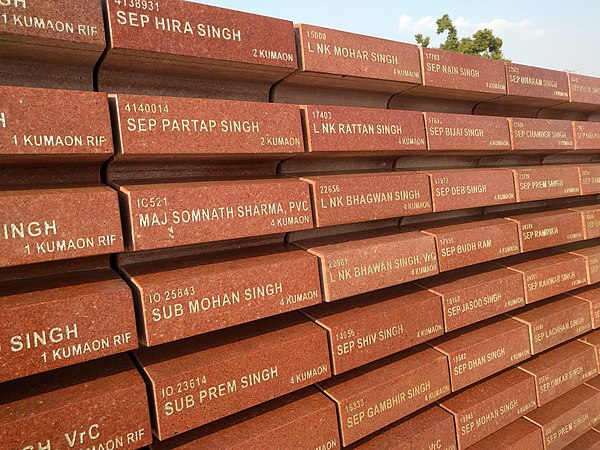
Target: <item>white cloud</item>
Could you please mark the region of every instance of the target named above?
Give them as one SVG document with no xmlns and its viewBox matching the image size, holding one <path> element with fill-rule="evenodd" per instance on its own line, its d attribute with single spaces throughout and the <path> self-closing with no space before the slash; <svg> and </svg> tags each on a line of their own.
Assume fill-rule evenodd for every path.
<svg viewBox="0 0 600 450">
<path fill-rule="evenodd" d="M 410 16 L 406 15 L 401 15 L 399 20 L 398 27 L 399 31 L 405 31 L 417 33 L 426 33 L 435 32 L 437 27 L 436 23 L 436 19 L 431 16 L 426 16 L 416 21 Z"/>
<path fill-rule="evenodd" d="M 477 30 L 484 28 L 492 29 L 498 35 L 507 35 L 507 33 L 515 33 L 522 37 L 535 38 L 541 38 L 547 34 L 546 30 L 536 25 L 532 20 L 527 19 L 512 22 L 505 19 L 495 19 L 488 22 L 474 23 L 461 15 L 453 19 L 453 23 L 457 29 L 460 37 L 468 36 Z M 412 17 L 407 15 L 401 15 L 399 19 L 398 26 L 399 31 L 404 32 L 431 34 L 433 38 L 437 28 L 436 19 L 431 16 L 426 16 L 416 20 Z"/>
<path fill-rule="evenodd" d="M 486 28 L 490 28 L 497 34 L 507 31 L 510 32 L 520 32 L 529 37 L 542 37 L 548 34 L 546 30 L 537 26 L 533 21 L 526 19 L 520 21 L 512 22 L 505 19 L 495 19 L 489 22 L 485 22 L 478 24 L 477 29 Z"/>
<path fill-rule="evenodd" d="M 454 21 L 453 19 L 453 23 L 457 29 L 472 27 L 472 25 L 470 21 L 462 16 L 458 16 Z"/>
<path fill-rule="evenodd" d="M 436 19 L 430 16 L 426 16 L 415 22 L 414 27 L 416 31 L 426 31 L 433 30 L 437 29 Z"/>
</svg>

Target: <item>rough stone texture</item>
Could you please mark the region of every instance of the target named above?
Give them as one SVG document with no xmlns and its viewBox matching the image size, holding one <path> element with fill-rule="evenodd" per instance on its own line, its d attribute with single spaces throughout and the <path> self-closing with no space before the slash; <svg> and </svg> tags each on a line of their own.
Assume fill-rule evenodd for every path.
<svg viewBox="0 0 600 450">
<path fill-rule="evenodd" d="M 412 286 L 401 286 L 362 295 L 331 304 L 322 304 L 302 311 L 328 331 L 334 374 L 338 374 L 411 347 L 443 334 L 443 323 L 439 296 Z"/>
<path fill-rule="evenodd" d="M 507 269 L 488 264 L 482 264 L 476 266 L 460 269 L 433 277 L 414 282 L 441 296 L 442 300 L 445 328 L 446 332 L 460 328 L 526 305 L 523 279 L 521 274 Z"/>
<path fill-rule="evenodd" d="M 258 158 L 276 155 L 287 157 L 304 152 L 302 129 L 299 107 L 294 105 L 280 105 L 266 103 L 166 97 L 143 96 L 120 94 L 111 97 L 119 125 L 119 140 L 117 161 L 124 159 L 138 160 L 202 158 L 242 158 Z"/>
<path fill-rule="evenodd" d="M 589 164 L 585 165 L 578 165 L 580 180 L 581 195 L 585 195 L 600 194 L 600 164 Z"/>
<path fill-rule="evenodd" d="M 579 340 L 591 346 L 595 349 L 596 353 L 596 357 L 598 364 L 598 369 L 600 373 L 600 331 L 597 330 L 586 334 L 586 335 L 579 337 L 578 341 Z"/>
<path fill-rule="evenodd" d="M 556 347 L 519 365 L 520 369 L 535 376 L 538 407 L 547 403 L 582 384 L 598 375 L 598 370 L 596 362 L 594 349 L 582 342 L 574 340 Z"/>
<path fill-rule="evenodd" d="M 429 151 L 447 151 L 460 152 L 465 151 L 486 152 L 511 151 L 511 143 L 507 119 L 498 117 L 479 116 L 460 114 L 451 114 L 424 112 L 428 146 Z"/>
<path fill-rule="evenodd" d="M 595 377 L 585 383 L 587 385 L 599 391 L 600 391 L 600 377 Z"/>
<path fill-rule="evenodd" d="M 534 99 L 537 104 L 548 106 L 563 103 L 569 101 L 569 83 L 566 72 L 559 71 L 524 65 L 507 62 L 506 65 L 508 95 Z M 542 102 L 541 98 L 551 100 L 548 102 Z"/>
<path fill-rule="evenodd" d="M 600 123 L 596 122 L 590 122 L 574 121 L 573 124 L 575 143 L 575 150 L 580 151 L 592 151 L 597 152 L 600 148 Z"/>
<path fill-rule="evenodd" d="M 276 85 L 271 92 L 274 101 L 288 103 L 336 104 L 385 108 L 390 95 L 407 90 L 421 83 L 421 73 L 418 48 L 414 45 L 305 24 L 296 24 L 295 28 L 300 69 L 296 73 L 292 74 Z"/>
<path fill-rule="evenodd" d="M 594 77 L 571 73 L 568 73 L 570 89 L 571 102 L 585 104 L 590 104 L 596 107 L 600 104 L 600 78 Z"/>
<path fill-rule="evenodd" d="M 303 24 L 295 25 L 298 34 L 300 54 L 301 58 L 300 73 L 313 76 L 318 75 L 339 79 L 351 77 L 361 79 L 368 89 L 368 83 L 364 80 L 389 81 L 397 83 L 396 89 L 404 90 L 413 86 L 404 86 L 400 83 L 420 84 L 421 79 L 417 45 L 409 44 Z"/>
<path fill-rule="evenodd" d="M 413 231 L 401 232 L 393 228 L 381 230 L 360 232 L 299 241 L 294 244 L 318 256 L 320 261 L 325 301 L 332 301 L 434 275 L 438 273 L 437 256 L 434 238 L 423 233 Z"/>
<path fill-rule="evenodd" d="M 583 257 L 586 263 L 588 284 L 594 284 L 600 281 L 600 245 L 591 246 L 589 242 L 582 242 L 580 243 L 576 243 L 560 247 L 560 251 L 565 251 L 575 255 Z"/>
<path fill-rule="evenodd" d="M 527 151 L 531 150 L 540 151 L 568 151 L 574 149 L 574 140 L 572 122 L 563 120 L 532 119 L 530 118 L 508 118 L 511 136 L 512 149 L 518 151 Z"/>
<path fill-rule="evenodd" d="M 110 42 L 108 53 L 103 61 L 99 74 L 99 83 L 102 90 L 113 92 L 142 92 L 156 95 L 159 91 L 176 92 L 180 89 L 194 96 L 263 99 L 267 96 L 269 86 L 297 69 L 293 24 L 288 21 L 179 0 L 160 0 L 159 8 L 140 10 L 135 4 L 107 2 L 107 20 L 109 24 Z M 192 82 L 199 77 L 204 78 L 202 83 Z"/>
<path fill-rule="evenodd" d="M 423 232 L 435 237 L 440 272 L 443 272 L 492 260 L 520 253 L 519 240 L 516 223 L 502 219 L 472 220 L 467 221 L 463 218 L 415 225 Z"/>
<path fill-rule="evenodd" d="M 584 233 L 582 220 L 580 212 L 566 210 L 546 210 L 541 212 L 511 215 L 507 215 L 507 219 L 517 223 L 521 251 L 526 252 L 580 241 L 584 239 Z"/>
<path fill-rule="evenodd" d="M 452 391 L 455 392 L 530 357 L 531 355 L 528 339 L 528 328 L 522 324 L 505 317 L 491 320 L 453 332 L 431 341 L 430 345 L 447 356 L 450 370 Z"/>
<path fill-rule="evenodd" d="M 83 50 L 95 50 L 100 53 L 105 43 L 101 6 L 92 1 L 86 1 L 74 2 L 70 0 L 57 0 L 50 4 L 40 0 L 12 0 L 3 2 L 1 11 L 13 20 L 0 22 L 0 30 L 3 36 L 3 40 L 7 40 L 30 44 L 35 43 L 42 43 L 47 46 L 71 48 L 79 48 Z M 29 22 L 23 19 L 25 15 L 29 17 L 36 17 L 47 25 L 49 22 L 57 26 L 38 27 L 34 26 L 26 26 Z M 57 22 L 69 23 L 74 25 L 74 30 L 66 26 L 62 28 Z M 12 18 L 13 14 L 17 14 L 18 18 Z"/>
<path fill-rule="evenodd" d="M 465 168 L 465 169 L 428 170 L 424 171 L 431 177 L 431 188 L 434 211 L 438 212 L 459 209 L 515 203 L 515 188 L 513 178 L 510 169 L 482 169 Z"/>
<path fill-rule="evenodd" d="M 301 180 L 308 182 L 311 187 L 316 225 L 319 227 L 423 214 L 432 212 L 432 205 L 429 184 L 429 178 L 425 174 L 413 172 L 396 172 L 392 173 L 361 173 L 326 175 L 302 176 Z"/>
<path fill-rule="evenodd" d="M 403 152 L 421 152 L 427 150 L 423 117 L 421 112 L 384 110 L 372 108 L 360 108 L 333 106 L 309 106 L 303 108 L 308 152 L 316 154 L 329 154 L 333 152 L 341 152 L 346 153 L 350 156 L 356 154 L 374 154 L 379 155 Z"/>
<path fill-rule="evenodd" d="M 506 80 L 503 62 L 490 59 L 483 59 L 473 56 L 452 52 L 427 48 L 421 48 L 423 74 L 423 87 L 440 88 L 439 90 L 427 90 L 433 94 L 438 94 L 442 91 L 466 91 L 472 94 L 463 94 L 465 97 L 482 98 L 493 98 L 506 94 Z M 445 95 L 453 95 L 448 92 Z"/>
<path fill-rule="evenodd" d="M 589 205 L 585 206 L 576 206 L 569 208 L 582 214 L 584 229 L 584 233 L 585 239 L 591 239 L 600 237 L 600 205 Z"/>
<path fill-rule="evenodd" d="M 99 93 L 0 86 L 0 163 L 69 162 L 103 162 L 114 154 L 110 118 L 106 94 Z"/>
<path fill-rule="evenodd" d="M 249 249 L 210 256 L 206 255 L 126 266 L 122 268 L 124 275 L 128 277 L 135 292 L 138 309 L 141 313 L 138 317 L 142 341 L 147 347 L 208 332 L 282 313 L 322 302 L 318 264 L 317 257 L 296 248 L 284 246 L 269 246 L 269 248 Z"/>
<path fill-rule="evenodd" d="M 469 448 L 471 450 L 544 450 L 542 435 L 540 428 L 522 417 L 486 437 Z"/>
<path fill-rule="evenodd" d="M 349 449 L 371 450 L 408 450 L 420 448 L 427 449 L 456 450 L 456 435 L 453 416 L 438 406 L 431 406 L 406 418 L 399 422 L 388 427 L 382 431 L 366 438 L 355 445 L 348 446 Z"/>
<path fill-rule="evenodd" d="M 525 324 L 529 327 L 532 354 L 537 354 L 548 349 L 591 330 L 591 321 L 589 305 L 585 300 L 569 296 L 562 295 L 540 304 L 529 306 L 515 313 L 511 313 L 513 318 Z"/>
<path fill-rule="evenodd" d="M 600 421 L 600 392 L 587 385 L 583 385 L 576 388 L 547 404 L 531 412 L 527 413 L 526 417 L 541 428 L 544 439 L 545 450 L 561 449 L 584 434 Z"/>
<path fill-rule="evenodd" d="M 300 180 L 284 179 L 241 180 L 154 184 L 120 186 L 121 199 L 126 203 L 127 218 L 125 229 L 129 239 L 128 245 L 134 250 L 142 250 L 288 232 L 312 228 L 312 213 L 308 185 Z"/>
<path fill-rule="evenodd" d="M 225 450 L 235 450 L 263 448 L 275 448 L 288 450 L 320 448 L 339 449 L 341 445 L 339 434 L 335 404 L 323 394 L 313 387 L 304 389 L 270 401 L 162 442 L 156 440 L 151 446 L 151 450 L 192 450 L 202 448 L 217 448 Z"/>
<path fill-rule="evenodd" d="M 447 363 L 445 356 L 423 344 L 406 351 L 381 360 L 368 366 L 343 374 L 325 382 L 319 383 L 319 387 L 336 402 L 337 406 L 343 445 L 346 446 L 406 416 L 444 396 L 450 392 Z"/>
<path fill-rule="evenodd" d="M 117 193 L 109 187 L 82 187 L 77 188 L 17 190 L 0 192 L 0 252 L 4 255 L 0 262 L 0 267 L 66 259 L 119 252 L 123 250 L 123 242 Z"/>
<path fill-rule="evenodd" d="M 590 312 L 592 320 L 592 327 L 595 329 L 600 327 L 600 287 L 589 286 L 572 292 L 569 294 L 575 297 L 580 298 L 588 302 L 590 308 Z"/>
<path fill-rule="evenodd" d="M 532 253 L 518 255 L 501 260 L 498 264 L 522 274 L 525 282 L 526 303 L 531 303 L 563 293 L 588 284 L 585 259 L 580 256 L 563 253 L 552 250 L 543 250 Z"/>
<path fill-rule="evenodd" d="M 523 202 L 548 199 L 553 198 L 579 196 L 581 192 L 579 181 L 579 175 L 577 166 L 573 165 L 548 165 L 544 166 L 540 166 L 513 168 L 515 187 L 517 202 Z"/>
<path fill-rule="evenodd" d="M 132 295 L 128 286 L 111 271 L 97 271 L 81 276 L 69 276 L 57 277 L 53 280 L 37 278 L 34 285 L 30 279 L 22 282 L 4 283 L 0 292 L 0 382 L 6 381 L 134 349 L 138 347 Z"/>
<path fill-rule="evenodd" d="M 533 377 L 517 369 L 511 369 L 471 387 L 440 402 L 440 406 L 452 413 L 455 419 L 458 443 L 458 448 L 467 448 L 516 420 L 536 408 L 535 389 Z"/>
<path fill-rule="evenodd" d="M 600 433 L 593 429 L 583 434 L 581 437 L 580 437 L 565 447 L 564 446 L 564 450 L 596 450 L 600 449 Z"/>
<path fill-rule="evenodd" d="M 58 370 L 50 373 L 0 384 L 0 447 L 4 449 L 21 448 L 53 448 L 57 449 L 99 447 L 133 450 L 149 444 L 152 438 L 146 388 L 142 378 L 127 355 L 121 355 Z"/>
<path fill-rule="evenodd" d="M 134 354 L 149 384 L 154 410 L 154 433 L 162 440 L 307 386 L 331 376 L 326 331 L 297 313 L 288 314 L 242 326 L 149 349 L 138 349 Z"/>
<path fill-rule="evenodd" d="M 93 90 L 93 69 L 105 47 L 105 37 L 101 4 L 94 0 L 55 0 L 51 2 L 43 0 L 12 0 L 3 2 L 0 6 L 0 15 L 6 14 L 6 19 L 0 20 L 0 39 L 3 43 L 0 49 L 0 74 L 3 84 Z"/>
</svg>

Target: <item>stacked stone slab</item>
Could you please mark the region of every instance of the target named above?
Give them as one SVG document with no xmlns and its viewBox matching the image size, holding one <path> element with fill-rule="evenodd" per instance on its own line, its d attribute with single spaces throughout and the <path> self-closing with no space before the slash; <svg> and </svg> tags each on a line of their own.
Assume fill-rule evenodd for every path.
<svg viewBox="0 0 600 450">
<path fill-rule="evenodd" d="M 216 448 L 347 448 L 528 449 L 597 448 L 600 438 L 600 218 L 600 125 L 600 78 L 480 58 L 177 0 L 9 0 L 0 4 L 0 449 L 127 448 L 177 449 Z"/>
</svg>

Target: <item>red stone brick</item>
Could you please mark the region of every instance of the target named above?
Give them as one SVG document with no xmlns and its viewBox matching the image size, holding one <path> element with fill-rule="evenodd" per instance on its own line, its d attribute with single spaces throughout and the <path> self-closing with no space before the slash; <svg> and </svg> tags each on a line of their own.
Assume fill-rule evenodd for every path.
<svg viewBox="0 0 600 450">
<path fill-rule="evenodd" d="M 2 44 L 0 51 L 0 76 L 3 84 L 93 90 L 93 70 L 105 47 L 105 36 L 101 3 L 94 0 L 55 0 L 51 2 L 43 0 L 4 0 L 0 6 L 0 40 Z M 72 108 L 78 108 L 77 104 L 71 104 Z"/>
<path fill-rule="evenodd" d="M 312 228 L 312 216 L 308 185 L 301 181 L 289 179 L 263 179 L 257 180 L 206 181 L 202 182 L 129 185 L 120 187 L 121 194 L 126 204 L 126 231 L 130 236 L 130 246 L 135 250 L 141 250 L 288 232 Z"/>
<path fill-rule="evenodd" d="M 563 449 L 567 450 L 596 450 L 600 449 L 600 433 L 592 429 L 584 434 Z"/>
<path fill-rule="evenodd" d="M 586 76 L 573 73 L 568 73 L 570 89 L 571 102 L 576 103 L 589 104 L 596 105 L 600 104 L 600 79 L 596 77 Z"/>
<path fill-rule="evenodd" d="M 538 407 L 544 405 L 598 375 L 598 370 L 596 362 L 594 349 L 580 341 L 572 341 L 556 347 L 519 365 L 520 369 L 535 376 Z"/>
<path fill-rule="evenodd" d="M 575 143 L 575 150 L 584 151 L 588 150 L 597 151 L 600 149 L 600 123 L 596 122 L 590 122 L 574 121 L 573 124 Z"/>
<path fill-rule="evenodd" d="M 588 284 L 594 284 L 600 282 L 600 245 L 591 246 L 589 242 L 583 242 L 579 243 L 576 243 L 560 247 L 560 251 L 565 251 L 571 254 L 583 257 L 586 263 Z"/>
<path fill-rule="evenodd" d="M 339 449 L 341 445 L 339 434 L 335 404 L 312 386 L 304 389 L 270 401 L 164 441 L 156 441 L 149 447 L 153 450 L 192 450 L 200 448 L 216 448 L 227 450 L 246 448 L 316 448 L 326 446 L 322 448 Z"/>
<path fill-rule="evenodd" d="M 531 303 L 572 290 L 587 284 L 586 262 L 584 258 L 576 255 L 572 255 L 549 250 L 544 250 L 536 252 L 518 255 L 501 260 L 497 264 L 523 274 L 525 285 L 526 303 Z"/>
<path fill-rule="evenodd" d="M 189 257 L 173 260 L 137 264 L 122 267 L 123 274 L 130 280 L 134 290 L 139 313 L 138 318 L 142 342 L 148 347 L 224 328 L 312 305 L 321 302 L 320 278 L 317 258 L 309 253 L 293 248 L 272 246 L 268 248 L 252 249 L 208 256 Z"/>
<path fill-rule="evenodd" d="M 138 346 L 132 296 L 130 287 L 109 270 L 99 271 L 82 276 L 56 277 L 56 281 L 36 279 L 35 284 L 29 279 L 23 282 L 4 283 L 3 288 L 0 292 L 0 382 L 6 381 L 134 349 Z"/>
<path fill-rule="evenodd" d="M 350 78 L 356 80 L 359 87 L 358 78 L 365 86 L 369 86 L 365 80 L 373 80 L 384 86 L 383 81 L 396 84 L 396 92 L 400 92 L 421 83 L 421 74 L 418 53 L 418 49 L 415 45 L 367 36 L 304 24 L 295 25 L 299 38 L 300 74 L 314 77 L 319 75 L 337 80 L 344 78 Z"/>
<path fill-rule="evenodd" d="M 386 428 L 383 432 L 377 433 L 348 448 L 364 450 L 409 450 L 417 448 L 430 449 L 456 450 L 456 435 L 453 416 L 438 406 L 432 406 L 410 416 L 401 421 Z"/>
<path fill-rule="evenodd" d="M 482 97 L 482 94 L 487 94 L 487 98 L 492 98 L 506 94 L 506 79 L 504 71 L 504 64 L 500 61 L 485 59 L 453 52 L 427 48 L 422 48 L 421 52 L 423 71 L 423 86 L 448 90 L 472 91 Z"/>
<path fill-rule="evenodd" d="M 308 106 L 304 107 L 305 127 L 308 151 L 317 154 L 330 154 L 334 152 L 341 152 L 348 155 L 361 154 L 392 154 L 400 152 L 419 152 L 427 150 L 423 117 L 421 112 L 384 110 L 373 108 L 361 108 L 334 106 Z"/>
<path fill-rule="evenodd" d="M 513 150 L 526 151 L 530 150 L 543 151 L 566 151 L 574 149 L 574 140 L 572 122 L 563 120 L 532 119 L 528 118 L 508 118 L 510 130 L 512 146 Z"/>
<path fill-rule="evenodd" d="M 541 428 L 544 439 L 544 448 L 548 450 L 561 449 L 584 434 L 600 421 L 600 392 L 586 385 L 582 385 L 576 388 L 547 404 L 527 414 L 526 417 Z"/>
<path fill-rule="evenodd" d="M 198 158 L 257 158 L 278 155 L 287 157 L 304 152 L 299 106 L 251 102 L 167 97 L 160 97 L 119 94 L 111 97 L 114 103 L 120 132 L 117 161 L 124 159 L 138 160 Z"/>
<path fill-rule="evenodd" d="M 530 422 L 526 419 L 520 418 L 483 439 L 470 447 L 470 450 L 543 450 L 543 442 L 540 428 Z"/>
<path fill-rule="evenodd" d="M 596 358 L 598 365 L 598 370 L 600 373 L 600 331 L 598 330 L 585 334 L 577 339 L 593 347 L 596 353 Z"/>
<path fill-rule="evenodd" d="M 600 194 L 600 164 L 588 164 L 586 165 L 578 165 L 580 180 L 581 195 Z"/>
<path fill-rule="evenodd" d="M 600 205 L 590 205 L 586 206 L 576 206 L 569 208 L 581 213 L 583 217 L 584 231 L 585 239 L 591 239 L 600 237 Z"/>
<path fill-rule="evenodd" d="M 118 4 L 111 2 L 107 4 L 107 19 L 110 26 L 110 45 L 107 60 L 109 64 L 121 68 L 145 69 L 136 64 L 141 56 L 151 59 L 146 64 L 161 68 L 170 61 L 191 63 L 197 65 L 216 66 L 223 66 L 231 70 L 236 67 L 254 68 L 257 77 L 269 71 L 280 73 L 280 78 L 296 69 L 297 65 L 292 23 L 288 21 L 179 0 L 161 0 L 159 9 L 139 10 L 134 4 L 124 3 Z"/>
<path fill-rule="evenodd" d="M 0 94 L 0 162 L 36 163 L 43 162 L 67 163 L 78 162 L 100 163 L 111 157 L 114 153 L 108 104 L 106 94 L 99 93 L 1 86 Z"/>
<path fill-rule="evenodd" d="M 415 225 L 419 230 L 435 238 L 438 255 L 440 272 L 447 271 L 484 262 L 520 253 L 519 238 L 516 225 L 510 221 L 503 219 L 471 220 L 467 221 L 463 219 L 451 219 L 453 220 L 439 221 Z"/>
<path fill-rule="evenodd" d="M 527 325 L 529 329 L 532 354 L 537 354 L 548 349 L 591 330 L 591 321 L 589 305 L 586 301 L 574 297 L 563 295 L 536 305 L 531 305 L 515 313 L 509 313 L 513 318 Z"/>
<path fill-rule="evenodd" d="M 575 211 L 566 210 L 547 210 L 539 212 L 522 214 L 507 215 L 507 219 L 517 223 L 521 251 L 526 252 L 560 245 L 580 241 L 584 239 L 584 232 L 581 214 Z"/>
<path fill-rule="evenodd" d="M 337 403 L 343 445 L 346 446 L 406 416 L 444 396 L 450 391 L 446 358 L 438 352 L 422 344 L 411 349 L 356 370 L 341 375 L 319 384 L 320 388 Z"/>
<path fill-rule="evenodd" d="M 515 188 L 510 169 L 476 169 L 461 169 L 430 170 L 424 171 L 431 177 L 431 188 L 434 211 L 438 212 L 459 209 L 515 203 Z"/>
<path fill-rule="evenodd" d="M 415 283 L 426 288 L 442 297 L 445 328 L 446 332 L 460 328 L 520 307 L 525 305 L 524 283 L 521 274 L 504 268 L 499 268 L 490 264 L 482 264 L 476 266 L 460 269 L 433 277 L 417 281 Z"/>
<path fill-rule="evenodd" d="M 585 384 L 599 391 L 600 391 L 600 377 L 597 376 L 587 381 L 586 382 Z"/>
<path fill-rule="evenodd" d="M 324 299 L 328 302 L 430 276 L 438 273 L 437 256 L 433 237 L 416 231 L 400 232 L 395 228 L 389 229 L 351 233 L 299 241 L 295 244 L 319 257 L 323 279 Z"/>
<path fill-rule="evenodd" d="M 109 187 L 81 187 L 73 188 L 6 191 L 0 192 L 0 250 L 4 257 L 0 262 L 1 267 L 113 253 L 124 250 L 117 193 Z"/>
<path fill-rule="evenodd" d="M 148 382 L 153 398 L 155 433 L 161 441 L 165 439 L 304 387 L 331 376 L 326 331 L 302 317 L 297 313 L 291 313 L 287 315 L 248 324 L 237 328 L 219 331 L 209 335 L 189 339 L 149 349 L 138 349 L 134 354 Z"/>
<path fill-rule="evenodd" d="M 311 187 L 316 222 L 318 227 L 415 215 L 432 212 L 432 207 L 429 184 L 429 178 L 425 174 L 413 172 L 396 172 L 392 173 L 370 173 L 304 176 L 300 179 L 307 182 Z"/>
<path fill-rule="evenodd" d="M 506 317 L 494 319 L 453 332 L 431 341 L 433 347 L 447 356 L 449 365 L 453 393 L 461 389 L 528 358 L 531 356 L 528 339 L 528 332 L 527 327 Z"/>
<path fill-rule="evenodd" d="M 142 378 L 127 355 L 120 355 L 55 371 L 45 374 L 0 384 L 0 448 L 77 448 L 91 446 L 132 450 L 148 445 L 152 440 L 146 388 Z"/>
<path fill-rule="evenodd" d="M 477 152 L 504 151 L 511 151 L 511 144 L 508 123 L 506 118 L 460 114 L 451 114 L 424 112 L 428 145 L 428 149 L 432 151 L 473 151 Z"/>
<path fill-rule="evenodd" d="M 569 101 L 569 84 L 566 72 L 559 71 L 524 65 L 507 62 L 506 64 L 508 96 L 514 96 L 553 100 L 554 105 Z"/>
<path fill-rule="evenodd" d="M 564 197 L 579 196 L 581 192 L 579 182 L 579 175 L 577 166 L 571 165 L 547 165 L 545 166 L 537 166 L 513 168 L 515 187 L 517 202 L 522 202 Z"/>
<path fill-rule="evenodd" d="M 536 408 L 534 380 L 532 376 L 517 369 L 511 369 L 475 385 L 440 402 L 440 405 L 454 415 L 457 433 L 458 448 L 465 448 L 480 441 L 486 437 L 499 430 Z"/>
<path fill-rule="evenodd" d="M 0 33 L 4 35 L 3 40 L 9 40 L 19 42 L 33 42 L 53 47 L 78 48 L 90 51 L 95 50 L 99 56 L 105 45 L 103 21 L 101 7 L 96 2 L 90 1 L 55 0 L 52 4 L 39 0 L 12 0 L 3 2 L 2 11 L 12 20 L 0 22 Z M 34 17 L 47 26 L 27 26 L 28 20 L 25 20 L 24 15 L 29 19 Z M 75 28 L 71 31 L 67 24 L 72 24 Z M 62 31 L 60 23 L 66 25 Z M 13 19 L 13 14 L 17 16 Z"/>
<path fill-rule="evenodd" d="M 438 295 L 410 286 L 401 286 L 362 295 L 331 304 L 324 304 L 303 310 L 305 314 L 314 320 L 328 331 L 334 374 L 338 374 L 411 347 L 443 334 L 443 326 L 440 299 Z"/>
<path fill-rule="evenodd" d="M 590 312 L 592 320 L 592 328 L 600 328 L 600 287 L 590 286 L 572 292 L 569 294 L 575 297 L 580 298 L 588 302 L 590 308 Z"/>
</svg>

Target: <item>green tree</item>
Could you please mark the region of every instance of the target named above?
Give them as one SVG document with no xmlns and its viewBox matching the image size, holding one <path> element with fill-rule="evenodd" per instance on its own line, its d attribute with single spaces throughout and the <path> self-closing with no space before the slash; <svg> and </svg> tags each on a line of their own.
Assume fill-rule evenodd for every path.
<svg viewBox="0 0 600 450">
<path fill-rule="evenodd" d="M 457 30 L 448 14 L 444 14 L 443 16 L 436 21 L 437 27 L 437 35 L 441 34 L 446 31 L 448 32 L 445 42 L 442 43 L 439 48 L 443 50 L 458 52 L 460 47 Z"/>
<path fill-rule="evenodd" d="M 494 36 L 493 31 L 486 28 L 478 30 L 471 37 L 463 38 L 459 40 L 457 30 L 448 14 L 445 14 L 436 21 L 438 35 L 447 32 L 446 40 L 440 44 L 439 49 L 472 55 L 480 56 L 492 59 L 510 61 L 503 56 L 502 49 L 503 42 L 501 38 Z M 431 37 L 420 34 L 415 34 L 415 40 L 420 46 L 425 48 L 429 46 Z"/>
<path fill-rule="evenodd" d="M 421 47 L 428 47 L 430 43 L 430 38 L 429 36 L 423 37 L 424 36 L 420 33 L 414 36 L 418 45 Z"/>
</svg>

